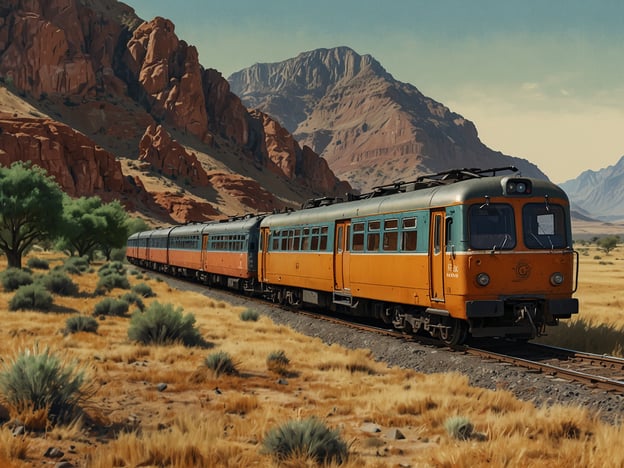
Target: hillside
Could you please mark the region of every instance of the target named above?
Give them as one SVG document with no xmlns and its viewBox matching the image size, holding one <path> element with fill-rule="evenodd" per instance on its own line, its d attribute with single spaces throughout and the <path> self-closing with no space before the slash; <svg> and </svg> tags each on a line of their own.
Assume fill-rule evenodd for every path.
<svg viewBox="0 0 624 468">
<path fill-rule="evenodd" d="M 252 211 L 268 211 L 298 205 L 307 198 L 329 195 L 342 195 L 351 188 L 337 179 L 320 157 L 300 144 L 279 123 L 259 112 L 248 112 L 218 71 L 200 65 L 196 48 L 176 36 L 174 24 L 162 17 L 145 22 L 129 7 L 113 0 L 11 0 L 0 6 L 0 154 L 3 165 L 18 160 L 29 160 L 47 169 L 71 196 L 98 195 L 105 199 L 120 199 L 129 208 L 156 222 L 181 222 L 206 220 Z"/>
<path fill-rule="evenodd" d="M 278 63 L 260 63 L 235 73 L 228 78 L 233 92 L 238 95 L 246 106 L 259 109 L 281 122 L 300 141 L 325 158 L 336 175 L 350 182 L 352 186 L 365 191 L 377 185 L 412 179 L 419 175 L 460 167 L 476 167 L 485 168 L 515 165 L 527 176 L 547 178 L 535 165 L 523 159 L 508 156 L 490 149 L 481 142 L 474 124 L 442 104 L 424 95 L 413 85 L 397 81 L 371 55 L 360 55 L 348 47 L 338 47 L 331 49 L 317 49 Z"/>
</svg>

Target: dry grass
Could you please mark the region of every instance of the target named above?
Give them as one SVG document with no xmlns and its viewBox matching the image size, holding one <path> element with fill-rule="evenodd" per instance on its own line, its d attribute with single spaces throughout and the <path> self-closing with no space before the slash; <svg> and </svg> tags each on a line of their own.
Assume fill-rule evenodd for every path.
<svg viewBox="0 0 624 468">
<path fill-rule="evenodd" d="M 456 373 L 424 375 L 374 362 L 368 350 L 349 350 L 301 335 L 262 316 L 257 322 L 240 320 L 241 309 L 194 293 L 173 291 L 166 283 L 128 275 L 131 282 L 147 282 L 157 295 L 144 301 L 148 307 L 151 300 L 174 304 L 195 315 L 199 329 L 212 348 L 173 346 L 143 346 L 131 343 L 127 336 L 129 317 L 105 317 L 96 332 L 64 335 L 61 331 L 68 316 L 77 313 L 89 315 L 101 297 L 89 297 L 97 281 L 96 272 L 73 277 L 84 294 L 78 298 L 55 296 L 56 313 L 7 312 L 7 304 L 11 294 L 0 291 L 0 356 L 11 356 L 16 350 L 39 343 L 89 367 L 94 392 L 83 408 L 83 417 L 68 425 L 14 437 L 7 423 L 0 429 L 0 466 L 40 466 L 47 447 L 59 447 L 76 466 L 104 467 L 119 466 L 277 466 L 277 462 L 259 452 L 262 441 L 267 431 L 288 421 L 315 416 L 338 430 L 351 449 L 347 467 L 426 466 L 616 466 L 624 464 L 624 454 L 613 450 L 624 435 L 622 427 L 605 425 L 584 410 L 562 406 L 541 410 L 503 390 L 491 391 L 469 386 L 467 377 Z M 227 352 L 237 364 L 238 375 L 216 375 L 206 371 L 204 360 L 210 352 Z M 469 419 L 477 436 L 461 442 L 446 434 L 445 421 L 454 415 Z M 279 348 L 289 359 L 287 376 L 277 375 L 267 368 L 267 357 Z M 280 463 L 282 467 L 314 466 L 307 461 L 297 457 Z M 394 427 L 406 435 L 404 440 L 390 440 L 385 435 Z M 367 422 L 380 426 L 381 432 L 374 435 L 361 430 Z M 581 295 L 589 290 L 583 271 Z M 48 253 L 44 257 L 54 263 L 63 259 Z M 123 295 L 123 290 L 112 290 L 113 297 Z M 602 266 L 596 261 L 594 279 Z"/>
<path fill-rule="evenodd" d="M 559 327 L 549 328 L 547 337 L 542 338 L 538 341 L 559 346 L 583 350 L 600 354 L 609 354 L 624 357 L 624 296 L 622 296 L 622 287 L 624 283 L 624 247 L 620 246 L 606 255 L 594 245 L 576 247 L 580 254 L 579 288 L 575 296 L 579 299 L 580 313 L 568 321 L 562 321 Z"/>
</svg>

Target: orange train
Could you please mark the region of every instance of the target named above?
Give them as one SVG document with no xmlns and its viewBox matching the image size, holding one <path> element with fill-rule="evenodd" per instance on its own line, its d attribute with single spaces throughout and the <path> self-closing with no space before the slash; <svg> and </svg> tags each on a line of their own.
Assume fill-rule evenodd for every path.
<svg viewBox="0 0 624 468">
<path fill-rule="evenodd" d="M 221 222 L 184 225 L 137 233 L 128 238 L 127 257 L 131 263 L 163 272 L 266 297 L 290 305 L 312 305 L 357 316 L 377 318 L 408 332 L 426 332 L 448 344 L 462 343 L 467 337 L 509 337 L 524 340 L 541 335 L 547 327 L 578 312 L 578 300 L 572 297 L 578 280 L 578 254 L 572 247 L 569 200 L 559 187 L 545 180 L 498 174 L 517 171 L 514 167 L 487 169 L 459 169 L 421 177 L 414 181 L 378 187 L 371 193 L 351 197 L 345 201 L 325 198 L 310 201 L 300 210 L 267 215 L 250 215 Z"/>
</svg>

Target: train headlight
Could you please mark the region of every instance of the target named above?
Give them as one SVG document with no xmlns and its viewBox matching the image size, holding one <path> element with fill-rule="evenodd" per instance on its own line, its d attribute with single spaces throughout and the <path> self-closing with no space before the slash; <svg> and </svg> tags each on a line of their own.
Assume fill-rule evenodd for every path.
<svg viewBox="0 0 624 468">
<path fill-rule="evenodd" d="M 554 286 L 558 286 L 562 284 L 564 282 L 564 278 L 563 274 L 559 272 L 554 272 L 550 277 L 550 283 Z"/>
<path fill-rule="evenodd" d="M 476 277 L 477 284 L 484 287 L 488 285 L 490 282 L 490 278 L 488 274 L 486 273 L 479 273 Z"/>
<path fill-rule="evenodd" d="M 532 192 L 532 182 L 528 179 L 521 179 L 516 178 L 512 179 L 504 179 L 504 190 L 506 195 L 519 196 L 529 196 Z"/>
</svg>

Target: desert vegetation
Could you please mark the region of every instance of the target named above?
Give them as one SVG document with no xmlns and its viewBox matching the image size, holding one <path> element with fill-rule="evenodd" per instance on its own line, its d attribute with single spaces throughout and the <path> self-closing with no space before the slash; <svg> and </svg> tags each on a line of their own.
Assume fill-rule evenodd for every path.
<svg viewBox="0 0 624 468">
<path fill-rule="evenodd" d="M 538 341 L 559 346 L 582 350 L 599 354 L 607 354 L 624 357 L 624 298 L 621 293 L 624 282 L 624 248 L 616 243 L 620 240 L 615 236 L 605 236 L 600 238 L 596 237 L 590 241 L 580 243 L 574 246 L 580 253 L 580 269 L 578 290 L 575 296 L 579 298 L 580 312 L 569 321 L 562 321 L 559 326 L 549 328 L 548 336 L 542 337 Z"/>
<path fill-rule="evenodd" d="M 0 372 L 0 398 L 3 423 L 0 429 L 0 461 L 3 466 L 29 466 L 53 459 L 48 454 L 59 453 L 76 466 L 106 467 L 117 466 L 374 466 L 616 466 L 624 463 L 624 455 L 613 451 L 624 433 L 621 426 L 608 425 L 584 409 L 559 406 L 540 408 L 518 400 L 505 390 L 490 391 L 469 386 L 467 376 L 455 373 L 426 375 L 377 363 L 366 349 L 350 350 L 299 334 L 250 309 L 232 306 L 197 293 L 179 292 L 124 263 L 92 263 L 74 270 L 63 267 L 71 262 L 61 253 L 34 252 L 30 254 L 48 262 L 51 271 L 61 270 L 75 283 L 79 294 L 65 295 L 45 290 L 54 299 L 49 309 L 21 308 L 11 312 L 9 305 L 20 288 L 42 283 L 0 290 L 0 356 L 5 360 Z M 617 247 L 609 256 L 614 265 L 602 265 L 590 254 L 581 256 L 584 269 L 579 290 L 583 312 L 614 284 L 613 275 L 621 267 Z M 35 392 L 18 390 L 32 366 L 47 368 Z M 107 299 L 126 303 L 128 312 L 95 314 L 96 307 Z M 102 293 L 98 290 L 100 278 L 116 275 L 124 279 Z M 605 317 L 598 311 L 580 319 L 597 326 Z M 620 327 L 623 322 L 614 320 L 608 326 Z M 0 269 L 6 270 L 6 263 L 0 257 Z M 144 304 L 144 311 L 136 305 L 137 298 Z"/>
</svg>

